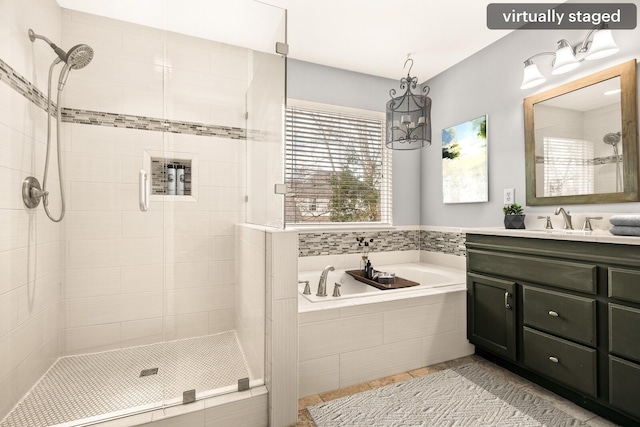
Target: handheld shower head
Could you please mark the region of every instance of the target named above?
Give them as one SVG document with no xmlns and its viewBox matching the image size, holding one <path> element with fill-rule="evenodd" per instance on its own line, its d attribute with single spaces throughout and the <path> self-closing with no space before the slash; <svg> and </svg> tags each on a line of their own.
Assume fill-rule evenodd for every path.
<svg viewBox="0 0 640 427">
<path fill-rule="evenodd" d="M 54 61 L 54 65 L 62 61 L 65 63 L 65 64 L 59 76 L 58 89 L 61 92 L 63 89 L 71 69 L 80 69 L 85 67 L 92 61 L 94 54 L 93 48 L 85 44 L 79 44 L 73 47 L 66 52 L 45 37 L 37 34 L 32 29 L 28 29 L 28 33 L 29 38 L 33 43 L 36 39 L 40 39 L 46 42 L 55 51 L 58 56 Z"/>
<path fill-rule="evenodd" d="M 71 69 L 79 69 L 83 68 L 89 64 L 93 58 L 94 54 L 93 49 L 89 46 L 85 44 L 80 44 L 71 48 L 66 55 L 66 59 L 64 61 L 68 64 Z"/>
<path fill-rule="evenodd" d="M 615 146 L 620 142 L 621 136 L 621 132 L 617 132 L 613 133 L 610 133 L 606 134 L 603 138 L 603 142 L 609 145 Z"/>
<path fill-rule="evenodd" d="M 73 47 L 67 52 L 61 49 L 47 38 L 37 34 L 32 29 L 28 29 L 28 34 L 29 38 L 33 43 L 36 39 L 40 39 L 46 42 L 57 54 L 60 60 L 68 64 L 70 69 L 79 69 L 83 68 L 90 63 L 94 55 L 93 49 L 89 46 L 85 44 L 80 44 Z"/>
</svg>

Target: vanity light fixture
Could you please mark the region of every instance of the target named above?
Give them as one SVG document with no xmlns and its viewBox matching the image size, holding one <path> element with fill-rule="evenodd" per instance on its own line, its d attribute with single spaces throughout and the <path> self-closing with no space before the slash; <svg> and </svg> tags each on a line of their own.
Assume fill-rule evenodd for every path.
<svg viewBox="0 0 640 427">
<path fill-rule="evenodd" d="M 391 98 L 386 105 L 386 122 L 387 134 L 385 144 L 387 148 L 395 150 L 412 150 L 431 145 L 431 122 L 430 118 L 431 100 L 427 95 L 430 89 L 427 85 L 422 87 L 422 95 L 413 93 L 411 89 L 417 89 L 417 77 L 410 77 L 413 60 L 409 58 L 405 61 L 404 68 L 410 60 L 411 64 L 407 76 L 400 79 L 400 89 L 406 91 L 400 96 L 396 97 L 396 89 L 391 89 L 389 93 Z"/>
<path fill-rule="evenodd" d="M 553 61 L 551 75 L 557 75 L 562 74 L 578 68 L 583 60 L 587 60 L 600 59 L 617 53 L 619 49 L 614 40 L 610 30 L 605 23 L 591 29 L 581 43 L 574 48 L 566 39 L 559 40 L 556 52 L 543 52 L 533 55 L 524 61 L 525 69 L 521 89 L 527 89 L 535 87 L 545 82 L 546 79 L 539 70 L 533 59 L 540 56 L 551 55 L 555 57 Z M 575 54 L 584 54 L 583 58 L 577 59 Z"/>
</svg>

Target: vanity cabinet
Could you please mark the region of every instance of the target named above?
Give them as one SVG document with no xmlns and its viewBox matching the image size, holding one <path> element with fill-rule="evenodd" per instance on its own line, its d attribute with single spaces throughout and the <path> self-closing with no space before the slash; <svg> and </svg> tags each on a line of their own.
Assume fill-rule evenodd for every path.
<svg viewBox="0 0 640 427">
<path fill-rule="evenodd" d="M 467 233 L 467 337 L 476 347 L 476 352 L 622 425 L 638 425 L 640 421 L 640 246 L 553 239 L 501 236 Z"/>
</svg>

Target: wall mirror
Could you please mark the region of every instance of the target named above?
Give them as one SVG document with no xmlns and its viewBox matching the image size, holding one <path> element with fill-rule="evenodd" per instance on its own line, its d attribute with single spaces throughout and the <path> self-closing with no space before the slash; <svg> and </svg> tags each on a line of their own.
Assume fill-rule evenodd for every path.
<svg viewBox="0 0 640 427">
<path fill-rule="evenodd" d="M 638 186 L 638 121 L 636 61 L 632 60 L 524 99 L 526 190 L 526 204 L 530 206 L 545 205 L 633 202 L 639 201 Z"/>
</svg>

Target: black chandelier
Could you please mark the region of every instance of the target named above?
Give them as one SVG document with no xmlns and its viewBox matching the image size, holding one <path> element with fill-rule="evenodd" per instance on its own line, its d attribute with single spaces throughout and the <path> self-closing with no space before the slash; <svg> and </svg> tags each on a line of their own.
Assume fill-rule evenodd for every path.
<svg viewBox="0 0 640 427">
<path fill-rule="evenodd" d="M 386 119 L 387 135 L 385 144 L 387 148 L 397 150 L 412 150 L 431 145 L 431 123 L 430 119 L 431 99 L 427 96 L 430 89 L 427 85 L 422 88 L 423 95 L 414 94 L 411 90 L 417 87 L 417 77 L 410 77 L 413 60 L 409 57 L 402 68 L 406 67 L 407 62 L 412 61 L 407 76 L 400 79 L 400 89 L 405 90 L 403 95 L 396 97 L 396 89 L 391 89 L 389 93 L 391 97 L 386 106 Z"/>
</svg>

